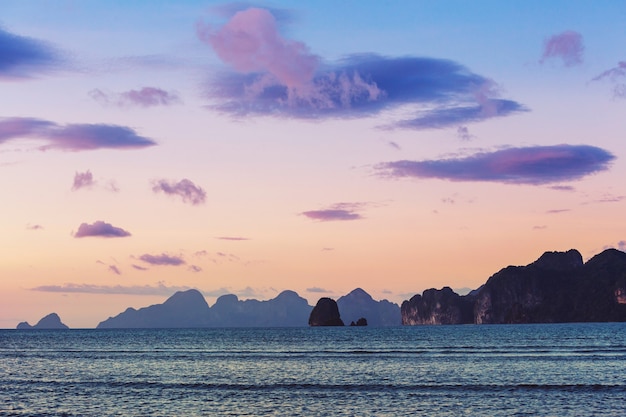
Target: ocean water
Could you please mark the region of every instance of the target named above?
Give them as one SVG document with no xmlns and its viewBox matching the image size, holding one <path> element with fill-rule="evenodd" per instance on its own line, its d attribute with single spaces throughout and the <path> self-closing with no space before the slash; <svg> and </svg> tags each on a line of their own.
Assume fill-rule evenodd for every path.
<svg viewBox="0 0 626 417">
<path fill-rule="evenodd" d="M 416 416 L 622 416 L 626 414 L 626 324 L 601 324 L 428 326 L 385 328 L 353 327 L 338 328 L 121 330 L 26 331 L 0 330 L 0 416 Z"/>
</svg>

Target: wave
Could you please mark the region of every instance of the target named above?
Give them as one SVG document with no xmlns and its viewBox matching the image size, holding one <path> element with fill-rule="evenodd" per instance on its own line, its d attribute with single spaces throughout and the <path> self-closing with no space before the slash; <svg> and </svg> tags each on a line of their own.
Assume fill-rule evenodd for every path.
<svg viewBox="0 0 626 417">
<path fill-rule="evenodd" d="M 259 384 L 212 382 L 188 382 L 132 381 L 66 381 L 18 380 L 2 379 L 0 382 L 7 388 L 12 386 L 16 388 L 26 386 L 32 389 L 40 388 L 55 389 L 76 388 L 81 387 L 89 389 L 120 389 L 124 391 L 131 390 L 156 390 L 155 392 L 163 390 L 193 390 L 260 391 L 317 391 L 368 392 L 401 391 L 409 392 L 442 391 L 495 392 L 558 391 L 572 393 L 597 392 L 616 393 L 626 393 L 626 384 L 476 384 L 447 384 L 429 383 L 407 384 L 381 383 L 362 383 L 340 384 L 306 383 L 299 382 L 291 383 L 275 383 Z"/>
</svg>

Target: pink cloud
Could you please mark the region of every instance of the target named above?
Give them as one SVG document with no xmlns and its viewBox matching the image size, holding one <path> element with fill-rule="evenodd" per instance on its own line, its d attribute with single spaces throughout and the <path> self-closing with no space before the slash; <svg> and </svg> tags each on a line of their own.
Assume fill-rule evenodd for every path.
<svg viewBox="0 0 626 417">
<path fill-rule="evenodd" d="M 249 238 L 243 237 L 238 237 L 224 236 L 220 236 L 215 238 L 220 240 L 237 241 L 243 241 L 250 240 Z"/>
<path fill-rule="evenodd" d="M 167 91 L 156 87 L 144 87 L 139 90 L 131 90 L 117 94 L 107 93 L 99 89 L 95 89 L 89 92 L 89 95 L 96 101 L 104 105 L 113 105 L 122 107 L 131 106 L 149 107 L 173 105 L 181 101 L 176 93 Z"/>
<path fill-rule="evenodd" d="M 273 90 L 286 90 L 285 100 L 279 105 L 294 108 L 304 105 L 319 109 L 334 108 L 338 105 L 344 108 L 349 108 L 354 101 L 374 101 L 385 95 L 375 84 L 365 79 L 357 72 L 327 72 L 322 78 L 314 79 L 320 63 L 319 57 L 310 53 L 308 48 L 304 43 L 286 39 L 279 33 L 276 19 L 270 10 L 257 8 L 249 8 L 235 13 L 229 21 L 216 31 L 208 25 L 198 24 L 198 38 L 211 46 L 221 60 L 238 72 L 253 75 L 253 80 L 244 86 L 244 95 L 250 102 L 264 97 Z"/>
<path fill-rule="evenodd" d="M 197 186 L 191 181 L 187 179 L 184 179 L 178 182 L 170 182 L 164 179 L 154 181 L 153 188 L 152 188 L 154 192 L 163 192 L 169 195 L 178 195 L 185 203 L 189 203 L 193 205 L 198 205 L 204 203 L 206 199 L 206 192 L 201 187 Z"/>
<path fill-rule="evenodd" d="M 276 20 L 268 10 L 257 8 L 251 8 L 235 13 L 231 19 L 217 31 L 212 31 L 209 27 L 200 25 L 198 29 L 198 37 L 212 47 L 222 61 L 230 65 L 237 71 L 246 73 L 255 72 L 269 73 L 282 84 L 292 89 L 305 87 L 311 81 L 319 63 L 319 58 L 309 53 L 306 45 L 300 42 L 292 41 L 283 38 L 278 31 Z"/>
<path fill-rule="evenodd" d="M 140 256 L 139 259 L 149 264 L 154 265 L 160 265 L 158 266 L 166 265 L 177 266 L 182 265 L 186 263 L 182 257 L 178 256 L 170 255 L 164 253 L 159 255 L 155 255 L 145 254 Z"/>
<path fill-rule="evenodd" d="M 584 52 L 583 38 L 580 33 L 573 31 L 567 31 L 554 35 L 544 41 L 544 48 L 540 63 L 544 63 L 546 59 L 556 58 L 560 58 L 565 66 L 572 66 L 580 64 L 583 62 L 583 50 Z"/>
<path fill-rule="evenodd" d="M 108 223 L 101 221 L 97 221 L 92 224 L 83 223 L 79 226 L 78 230 L 74 235 L 75 238 L 92 237 L 102 237 L 106 238 L 125 237 L 132 236 L 129 232 L 121 228 L 115 227 Z"/>
<path fill-rule="evenodd" d="M 82 188 L 87 188 L 91 187 L 95 184 L 92 173 L 88 169 L 85 173 L 76 172 L 75 174 L 73 183 L 72 190 L 76 191 Z"/>
</svg>

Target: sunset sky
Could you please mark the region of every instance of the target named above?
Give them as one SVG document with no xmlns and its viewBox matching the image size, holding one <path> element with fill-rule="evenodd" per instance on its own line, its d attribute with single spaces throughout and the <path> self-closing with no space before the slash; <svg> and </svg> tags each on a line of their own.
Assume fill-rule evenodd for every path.
<svg viewBox="0 0 626 417">
<path fill-rule="evenodd" d="M 285 289 L 294 290 L 314 304 L 320 296 L 339 297 L 360 286 L 375 298 L 400 302 L 430 287 L 475 288 L 504 266 L 529 264 L 545 251 L 578 249 L 586 260 L 609 246 L 626 251 L 626 1 L 275 1 L 269 2 L 4 0 L 0 2 L 0 187 L 3 196 L 0 220 L 0 328 L 13 328 L 21 321 L 35 322 L 53 311 L 70 327 L 91 327 L 131 306 L 137 308 L 162 302 L 177 290 L 198 288 L 212 305 L 218 295 L 231 293 L 243 298 L 271 299 Z"/>
</svg>

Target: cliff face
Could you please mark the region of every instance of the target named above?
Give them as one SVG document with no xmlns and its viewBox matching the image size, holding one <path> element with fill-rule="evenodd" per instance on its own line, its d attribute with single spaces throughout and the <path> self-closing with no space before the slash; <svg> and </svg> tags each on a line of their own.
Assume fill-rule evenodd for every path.
<svg viewBox="0 0 626 417">
<path fill-rule="evenodd" d="M 571 297 L 577 292 L 580 285 L 583 264 L 582 257 L 578 251 L 572 250 L 565 252 L 546 252 L 536 261 L 524 267 L 508 267 L 493 275 L 477 295 L 474 310 L 474 320 L 477 324 L 504 323 L 572 322 L 577 320 L 570 315 L 579 297 Z"/>
<path fill-rule="evenodd" d="M 610 248 L 583 264 L 582 256 L 575 250 L 564 252 L 546 252 L 536 261 L 526 266 L 510 266 L 491 276 L 481 288 L 466 296 L 459 296 L 447 288 L 440 290 L 429 290 L 404 302 L 402 306 L 402 324 L 456 324 L 467 323 L 486 324 L 509 323 L 589 322 L 626 321 L 626 253 Z"/>
<path fill-rule="evenodd" d="M 466 296 L 461 296 L 452 291 L 450 287 L 445 287 L 441 290 L 431 289 L 424 291 L 422 295 L 415 295 L 408 301 L 403 302 L 401 307 L 402 325 L 408 325 L 441 324 L 460 324 L 473 323 L 473 310 L 472 299 Z"/>
</svg>

